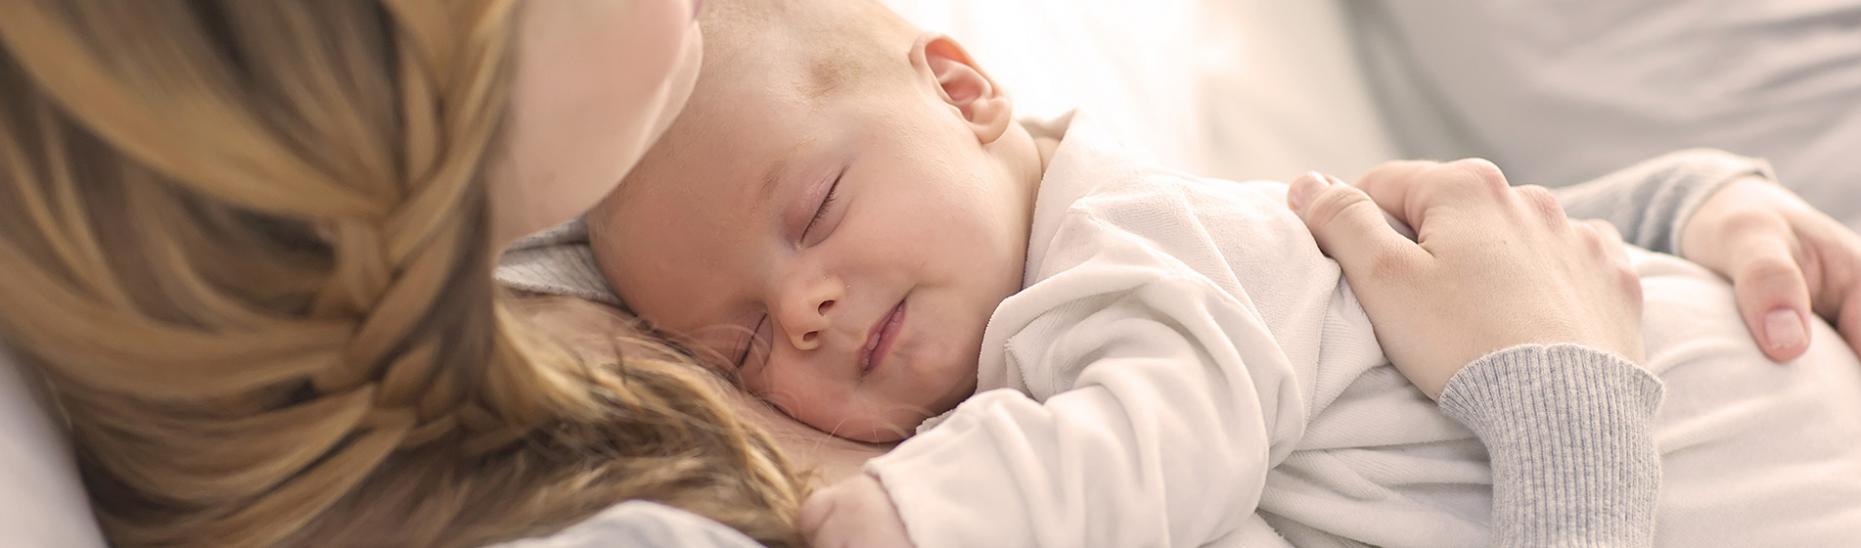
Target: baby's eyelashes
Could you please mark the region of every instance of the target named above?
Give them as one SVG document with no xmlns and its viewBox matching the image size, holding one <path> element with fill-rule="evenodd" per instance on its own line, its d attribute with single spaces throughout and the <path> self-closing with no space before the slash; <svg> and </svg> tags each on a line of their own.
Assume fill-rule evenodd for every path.
<svg viewBox="0 0 1861 548">
<path fill-rule="evenodd" d="M 760 316 L 748 331 L 741 346 L 741 350 L 737 354 L 735 361 L 736 369 L 741 370 L 747 365 L 749 360 L 755 349 L 759 337 L 758 336 L 764 324 L 768 322 L 769 316 L 766 314 Z"/>
<path fill-rule="evenodd" d="M 805 247 L 817 244 L 831 234 L 833 227 L 821 224 L 827 217 L 837 200 L 839 186 L 844 177 L 844 169 L 840 174 L 836 175 L 819 202 L 812 217 L 803 230 L 801 236 L 801 245 Z M 817 237 L 812 237 L 817 232 L 821 234 Z"/>
<path fill-rule="evenodd" d="M 760 365 L 766 362 L 773 351 L 770 340 L 773 335 L 773 324 L 766 313 L 760 319 L 747 338 L 742 354 L 737 363 L 737 369 L 742 370 L 755 365 Z"/>
</svg>

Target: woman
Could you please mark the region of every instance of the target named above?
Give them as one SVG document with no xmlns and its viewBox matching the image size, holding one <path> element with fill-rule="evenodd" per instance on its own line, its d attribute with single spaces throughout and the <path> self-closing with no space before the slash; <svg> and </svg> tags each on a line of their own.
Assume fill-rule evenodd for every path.
<svg viewBox="0 0 1861 548">
<path fill-rule="evenodd" d="M 115 545 L 467 546 L 550 531 L 622 500 L 642 498 L 684 507 L 774 545 L 797 543 L 792 520 L 803 486 L 765 434 L 746 424 L 702 371 L 645 341 L 625 339 L 625 360 L 583 359 L 514 321 L 490 280 L 494 250 L 518 236 L 574 216 L 605 194 L 676 113 L 689 89 L 700 51 L 692 1 L 528 2 L 503 1 L 139 2 L 0 2 L 0 223 L 0 328 L 9 351 L 47 378 L 68 425 L 100 522 Z"/>
</svg>

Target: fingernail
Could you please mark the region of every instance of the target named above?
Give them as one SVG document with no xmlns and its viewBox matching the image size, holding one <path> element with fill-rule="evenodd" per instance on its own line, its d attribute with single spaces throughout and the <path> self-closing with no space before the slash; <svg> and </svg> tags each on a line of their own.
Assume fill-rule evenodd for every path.
<svg viewBox="0 0 1861 548">
<path fill-rule="evenodd" d="M 1291 207 L 1296 211 L 1303 211 L 1312 198 L 1321 188 L 1327 184 L 1323 176 L 1314 171 L 1300 176 L 1292 182 L 1288 197 Z"/>
<path fill-rule="evenodd" d="M 1802 318 L 1794 311 L 1787 309 L 1779 309 L 1767 314 L 1764 319 L 1765 331 L 1771 347 L 1775 350 L 1786 350 L 1794 348 L 1802 344 L 1806 339 Z"/>
</svg>

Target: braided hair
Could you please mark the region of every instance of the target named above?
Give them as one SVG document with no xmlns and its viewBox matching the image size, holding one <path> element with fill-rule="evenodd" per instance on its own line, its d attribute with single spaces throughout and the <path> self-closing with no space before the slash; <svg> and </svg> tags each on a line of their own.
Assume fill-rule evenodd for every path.
<svg viewBox="0 0 1861 548">
<path fill-rule="evenodd" d="M 0 273 L 0 336 L 45 382 L 66 423 L 99 520 L 113 543 L 124 546 L 469 545 L 551 531 L 624 499 L 649 498 L 693 510 L 773 544 L 797 543 L 792 517 L 804 487 L 766 435 L 744 421 L 720 395 L 715 378 L 675 352 L 623 331 L 605 357 L 574 354 L 521 326 L 491 281 L 492 246 L 484 169 L 507 107 L 515 11 L 510 0 L 147 0 L 0 0 Z"/>
</svg>

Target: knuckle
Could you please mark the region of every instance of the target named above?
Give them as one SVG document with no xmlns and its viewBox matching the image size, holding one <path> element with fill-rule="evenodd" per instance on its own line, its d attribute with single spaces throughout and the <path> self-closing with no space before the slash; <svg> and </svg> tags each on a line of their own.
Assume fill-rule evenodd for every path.
<svg viewBox="0 0 1861 548">
<path fill-rule="evenodd" d="M 1618 263 L 1615 268 L 1615 273 L 1619 282 L 1639 293 L 1641 287 L 1639 275 L 1635 269 L 1629 265 Z"/>
<path fill-rule="evenodd" d="M 1359 193 L 1336 185 L 1328 187 L 1312 198 L 1309 214 L 1315 226 L 1328 226 L 1347 218 L 1355 209 L 1366 206 L 1376 207 L 1367 197 Z"/>
<path fill-rule="evenodd" d="M 1524 185 L 1512 189 L 1528 205 L 1533 213 L 1546 220 L 1553 221 L 1554 225 L 1566 222 L 1566 215 L 1554 194 L 1544 187 L 1536 185 Z"/>
<path fill-rule="evenodd" d="M 1503 173 L 1497 165 L 1490 161 L 1482 158 L 1467 158 L 1452 162 L 1446 165 L 1466 174 L 1470 181 L 1490 190 L 1506 189 L 1510 186 Z"/>
<path fill-rule="evenodd" d="M 1621 232 L 1612 224 L 1605 221 L 1590 219 L 1583 222 L 1593 228 L 1601 237 L 1612 242 L 1621 243 L 1624 241 Z"/>
<path fill-rule="evenodd" d="M 1790 283 L 1799 273 L 1797 265 L 1793 262 L 1775 257 L 1762 257 L 1751 260 L 1740 272 L 1740 278 L 1763 283 Z"/>
<path fill-rule="evenodd" d="M 1586 224 L 1572 225 L 1572 229 L 1578 238 L 1593 255 L 1600 256 L 1606 255 L 1609 250 L 1605 240 L 1594 227 Z"/>
</svg>

